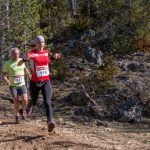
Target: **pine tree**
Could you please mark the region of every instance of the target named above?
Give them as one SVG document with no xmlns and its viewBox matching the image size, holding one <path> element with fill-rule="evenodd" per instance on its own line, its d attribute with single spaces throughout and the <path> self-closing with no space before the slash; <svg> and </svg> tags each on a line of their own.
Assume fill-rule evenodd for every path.
<svg viewBox="0 0 150 150">
<path fill-rule="evenodd" d="M 20 47 L 24 44 L 34 35 L 39 32 L 39 33 L 43 33 L 42 32 L 39 27 L 40 21 L 39 11 L 38 0 L 31 0 L 33 1 L 28 0 L 24 1 L 25 0 L 11 0 L 7 1 L 7 17 L 5 18 L 6 20 L 2 26 L 2 30 L 4 37 L 6 45 L 6 47 L 10 47 L 15 46 Z"/>
</svg>

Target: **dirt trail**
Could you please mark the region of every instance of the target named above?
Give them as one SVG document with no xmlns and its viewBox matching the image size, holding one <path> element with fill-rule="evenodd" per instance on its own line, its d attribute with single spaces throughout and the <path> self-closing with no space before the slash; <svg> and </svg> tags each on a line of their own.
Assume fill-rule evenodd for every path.
<svg viewBox="0 0 150 150">
<path fill-rule="evenodd" d="M 150 150 L 150 123 L 137 124 L 133 124 L 109 123 L 107 127 L 101 126 L 98 127 L 94 125 L 84 126 L 78 123 L 74 122 L 70 120 L 66 120 L 60 115 L 61 118 L 57 117 L 56 120 L 56 130 L 52 133 L 48 133 L 47 130 L 46 119 L 44 115 L 38 116 L 33 116 L 29 118 L 25 121 L 20 124 L 14 124 L 14 116 L 12 110 L 12 106 L 9 101 L 4 99 L 0 98 L 0 150 L 142 150 Z"/>
<path fill-rule="evenodd" d="M 34 121 L 25 122 L 17 125 L 13 123 L 13 121 L 9 119 L 8 121 L 4 120 L 1 124 L 0 132 L 1 134 L 0 141 L 0 145 L 1 149 L 66 149 L 70 150 L 77 149 L 98 149 L 102 148 L 102 144 L 100 147 L 100 144 L 99 137 L 96 135 L 92 137 L 90 134 L 86 133 L 82 133 L 82 131 L 80 127 L 79 128 L 73 127 L 76 124 L 69 125 L 68 128 L 65 124 L 66 127 L 62 127 L 58 126 L 53 133 L 48 133 L 47 130 L 46 124 L 39 121 L 34 122 Z"/>
</svg>

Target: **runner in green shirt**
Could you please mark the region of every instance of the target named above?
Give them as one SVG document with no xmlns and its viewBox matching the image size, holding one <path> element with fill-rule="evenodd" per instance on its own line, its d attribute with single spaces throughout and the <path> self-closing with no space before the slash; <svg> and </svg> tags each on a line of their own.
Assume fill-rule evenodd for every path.
<svg viewBox="0 0 150 150">
<path fill-rule="evenodd" d="M 15 122 L 18 123 L 20 123 L 21 117 L 20 119 L 19 110 L 19 96 L 22 101 L 22 109 L 23 111 L 21 116 L 23 120 L 24 118 L 25 120 L 25 112 L 27 104 L 27 89 L 25 83 L 25 75 L 26 75 L 30 78 L 31 75 L 30 74 L 28 70 L 25 65 L 25 64 L 20 65 L 22 66 L 18 66 L 18 62 L 22 59 L 20 57 L 19 59 L 20 53 L 20 52 L 18 48 L 12 48 L 11 51 L 11 58 L 7 61 L 4 63 L 3 72 L 3 77 L 5 84 L 9 86 L 10 92 L 13 98 L 14 104 L 14 112 L 16 116 Z"/>
</svg>

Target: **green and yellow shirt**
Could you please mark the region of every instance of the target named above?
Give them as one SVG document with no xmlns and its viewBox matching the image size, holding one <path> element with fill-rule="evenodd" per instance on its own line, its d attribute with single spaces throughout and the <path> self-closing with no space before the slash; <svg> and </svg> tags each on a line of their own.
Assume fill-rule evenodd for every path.
<svg viewBox="0 0 150 150">
<path fill-rule="evenodd" d="M 7 73 L 8 74 L 8 78 L 10 82 L 10 86 L 21 86 L 25 84 L 25 80 L 24 76 L 25 74 L 24 70 L 26 67 L 24 63 L 20 66 L 18 66 L 18 62 L 23 59 L 20 58 L 16 61 L 15 61 L 11 59 L 7 61 L 4 63 L 3 72 Z"/>
</svg>

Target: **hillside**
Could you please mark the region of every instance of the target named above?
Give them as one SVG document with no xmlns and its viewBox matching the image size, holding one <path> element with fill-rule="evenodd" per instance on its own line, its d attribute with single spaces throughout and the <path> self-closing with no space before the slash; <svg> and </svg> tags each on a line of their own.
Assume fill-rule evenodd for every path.
<svg viewBox="0 0 150 150">
<path fill-rule="evenodd" d="M 34 109 L 33 115 L 28 117 L 26 121 L 24 121 L 20 124 L 14 124 L 14 117 L 12 109 L 11 96 L 10 96 L 8 88 L 4 86 L 5 87 L 1 87 L 0 110 L 0 149 L 4 150 L 8 150 L 12 149 L 17 150 L 17 149 L 24 150 L 48 150 L 52 149 L 57 150 L 103 150 L 139 150 L 143 149 L 145 150 L 149 150 L 150 144 L 150 130 L 150 120 L 145 118 L 142 122 L 136 123 L 124 123 L 113 121 L 101 121 L 93 118 L 93 121 L 88 121 L 83 114 L 79 115 L 75 115 L 74 111 L 80 106 L 71 106 L 67 103 L 61 98 L 53 100 L 53 105 L 56 124 L 56 130 L 52 133 L 47 133 L 46 119 L 44 113 L 44 108 L 41 96 L 39 98 L 38 105 Z M 67 88 L 65 84 L 60 82 L 56 82 L 53 86 L 54 90 L 60 89 L 61 97 L 67 96 Z"/>
<path fill-rule="evenodd" d="M 146 0 L 125 1 L 115 0 L 108 1 L 100 0 L 62 0 L 46 0 L 42 1 L 36 0 L 28 1 L 18 0 L 0 1 L 0 29 L 0 75 L 2 72 L 4 62 L 9 59 L 11 47 L 19 47 L 22 59 L 25 53 L 34 47 L 33 40 L 36 35 L 42 35 L 45 39 L 45 49 L 50 50 L 52 55 L 56 53 L 61 53 L 61 58 L 57 60 L 53 60 L 49 65 L 52 85 L 53 89 L 52 104 L 56 125 L 56 130 L 52 133 L 48 133 L 46 124 L 45 111 L 41 95 L 39 95 L 37 106 L 34 107 L 33 114 L 20 124 L 14 124 L 14 119 L 12 99 L 8 88 L 0 80 L 0 150 L 19 150 L 52 150 L 64 150 L 90 150 L 94 149 L 99 150 L 150 150 L 150 15 L 149 11 L 150 5 L 150 1 Z M 26 66 L 30 69 L 30 65 L 26 61 Z M 29 88 L 28 79 L 26 79 L 27 87 Z"/>
</svg>

